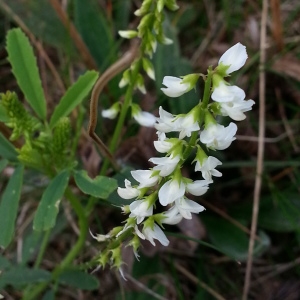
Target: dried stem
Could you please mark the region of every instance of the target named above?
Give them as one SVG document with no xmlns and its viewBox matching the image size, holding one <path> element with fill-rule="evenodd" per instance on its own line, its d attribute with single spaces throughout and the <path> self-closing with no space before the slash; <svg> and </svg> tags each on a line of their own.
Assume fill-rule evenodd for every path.
<svg viewBox="0 0 300 300">
<path fill-rule="evenodd" d="M 252 218 L 251 227 L 251 232 L 249 244 L 247 264 L 243 294 L 242 300 L 247 300 L 250 286 L 252 269 L 253 258 L 253 254 L 256 232 L 257 226 L 257 222 L 259 210 L 259 204 L 262 181 L 263 166 L 264 150 L 265 128 L 265 72 L 264 68 L 266 59 L 266 30 L 267 22 L 268 4 L 268 0 L 263 0 L 263 4 L 261 21 L 260 44 L 260 65 L 259 88 L 259 134 L 257 164 L 257 169 L 256 176 L 254 193 Z"/>
</svg>

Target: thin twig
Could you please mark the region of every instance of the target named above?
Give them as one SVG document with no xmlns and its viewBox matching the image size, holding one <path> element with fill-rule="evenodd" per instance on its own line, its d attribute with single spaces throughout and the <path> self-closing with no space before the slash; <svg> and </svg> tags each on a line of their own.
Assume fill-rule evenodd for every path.
<svg viewBox="0 0 300 300">
<path fill-rule="evenodd" d="M 254 193 L 252 218 L 251 227 L 251 232 L 249 244 L 247 264 L 244 287 L 243 291 L 243 295 L 242 299 L 247 300 L 250 286 L 252 269 L 253 258 L 253 254 L 257 224 L 259 209 L 259 204 L 262 181 L 263 166 L 264 150 L 265 126 L 265 73 L 266 49 L 266 32 L 267 22 L 268 4 L 268 0 L 263 0 L 262 14 L 261 21 L 260 44 L 260 64 L 259 87 L 259 136 L 257 162 L 257 169 L 256 176 Z"/>
<path fill-rule="evenodd" d="M 292 262 L 284 264 L 282 264 L 279 266 L 273 271 L 266 275 L 262 276 L 252 283 L 251 286 L 252 287 L 262 284 L 267 280 L 276 276 L 300 264 L 300 257 L 299 257 Z"/>
<path fill-rule="evenodd" d="M 197 277 L 192 274 L 178 263 L 175 263 L 175 268 L 189 279 L 194 283 L 198 285 L 206 291 L 216 299 L 220 300 L 224 300 L 226 299 L 202 281 L 200 281 Z"/>
<path fill-rule="evenodd" d="M 199 202 L 203 204 L 203 205 L 216 213 L 221 216 L 225 219 L 249 235 L 251 234 L 250 230 L 239 222 L 227 214 L 227 213 L 211 204 L 208 202 L 202 199 L 200 199 Z M 255 234 L 255 240 L 260 241 L 261 239 L 257 236 Z"/>
<path fill-rule="evenodd" d="M 130 274 L 126 273 L 126 278 L 133 283 L 141 290 L 150 295 L 154 298 L 160 300 L 166 300 L 168 299 L 156 293 L 150 289 L 145 285 L 141 282 L 132 277 Z"/>
<path fill-rule="evenodd" d="M 58 0 L 49 0 L 50 3 L 60 19 L 67 30 L 68 32 L 69 30 L 70 35 L 74 42 L 77 48 L 81 54 L 84 61 L 87 67 L 91 69 L 97 69 L 97 66 L 86 45 L 83 41 L 80 35 L 74 25 L 70 20 L 60 4 Z"/>
<path fill-rule="evenodd" d="M 88 129 L 88 133 L 93 140 L 98 144 L 101 154 L 107 157 L 115 168 L 117 169 L 117 165 L 112 155 L 107 147 L 95 132 L 96 127 L 97 123 L 98 109 L 98 100 L 101 93 L 103 89 L 109 81 L 119 73 L 121 72 L 132 63 L 135 58 L 137 54 L 137 48 L 138 50 L 137 44 L 134 44 L 132 48 L 127 52 L 117 61 L 106 70 L 101 76 L 96 83 L 93 89 L 91 97 L 90 106 L 90 115 Z"/>
<path fill-rule="evenodd" d="M 272 138 L 265 137 L 263 140 L 264 143 L 277 143 L 281 141 L 287 137 L 289 136 L 289 134 L 293 133 L 293 131 L 291 132 L 285 132 L 281 134 L 276 137 Z M 259 137 L 253 136 L 248 136 L 236 135 L 236 139 L 238 140 L 254 142 L 258 142 L 260 139 Z"/>
</svg>

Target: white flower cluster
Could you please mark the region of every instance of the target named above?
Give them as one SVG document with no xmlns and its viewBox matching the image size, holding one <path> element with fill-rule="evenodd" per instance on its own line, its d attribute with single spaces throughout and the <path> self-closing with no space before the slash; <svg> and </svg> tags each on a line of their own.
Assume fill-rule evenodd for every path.
<svg viewBox="0 0 300 300">
<path fill-rule="evenodd" d="M 181 167 L 186 159 L 185 153 L 190 145 L 184 138 L 200 131 L 199 140 L 207 148 L 213 150 L 223 150 L 229 147 L 233 140 L 237 130 L 236 124 L 231 122 L 227 128 L 217 123 L 212 114 L 216 112 L 210 111 L 210 105 L 206 105 L 204 120 L 204 128 L 201 132 L 201 121 L 199 117 L 204 108 L 201 102 L 188 113 L 175 116 L 160 107 L 156 124 L 154 125 L 157 130 L 158 140 L 153 143 L 157 151 L 166 155 L 162 157 L 155 157 L 148 160 L 156 166 L 149 170 L 137 170 L 131 172 L 132 176 L 139 184 L 132 186 L 131 181 L 125 180 L 125 188 L 118 187 L 118 195 L 125 199 L 137 198 L 128 206 L 123 207 L 123 211 L 130 214 L 126 224 L 120 234 L 132 227 L 139 238 L 148 240 L 155 246 L 155 239 L 164 245 L 168 245 L 168 240 L 161 228 L 165 224 L 178 224 L 183 218 L 192 219 L 192 213 L 198 213 L 204 210 L 204 207 L 189 199 L 188 195 L 200 196 L 206 193 L 213 176 L 219 177 L 223 175 L 215 168 L 223 163 L 213 156 L 207 156 L 204 150 L 196 143 L 191 146 L 196 147 L 195 170 L 202 173 L 203 180 L 193 181 L 182 176 Z M 245 118 L 244 112 L 251 109 L 255 101 L 251 100 L 246 101 L 244 91 L 236 86 L 231 86 L 225 81 L 224 77 L 241 68 L 245 63 L 247 56 L 245 47 L 238 43 L 223 54 L 219 61 L 218 67 L 213 72 L 212 76 L 213 86 L 212 99 L 217 103 L 217 114 L 230 117 L 238 121 Z M 200 75 L 192 74 L 182 79 L 168 76 L 164 78 L 163 83 L 166 87 L 161 90 L 170 97 L 178 97 L 192 89 L 195 85 Z M 157 201 L 163 206 L 167 206 L 168 210 L 162 213 L 154 213 Z M 166 134 L 170 132 L 179 132 L 178 138 L 167 138 Z"/>
<path fill-rule="evenodd" d="M 133 184 L 126 179 L 124 188 L 118 187 L 118 195 L 124 199 L 136 199 L 130 204 L 122 207 L 123 212 L 129 215 L 123 227 L 116 233 L 115 238 L 127 236 L 128 231 L 133 238 L 129 243 L 138 259 L 137 251 L 140 245 L 140 239 L 147 240 L 155 246 L 155 240 L 166 246 L 170 243 L 163 231 L 163 224 L 177 225 L 182 219 L 191 219 L 193 213 L 202 212 L 205 208 L 193 200 L 189 199 L 189 195 L 200 196 L 206 193 L 214 178 L 223 175 L 215 168 L 223 163 L 215 157 L 207 155 L 205 150 L 223 150 L 229 147 L 234 140 L 238 125 L 232 122 L 226 127 L 217 123 L 216 115 L 229 116 L 234 120 L 239 121 L 245 118 L 244 112 L 250 110 L 255 102 L 251 100 L 246 101 L 244 91 L 236 86 L 231 86 L 223 79 L 231 73 L 239 69 L 244 65 L 247 58 L 246 48 L 239 43 L 224 53 L 220 59 L 217 67 L 213 70 L 209 68 L 207 77 L 203 76 L 205 80 L 204 98 L 187 114 L 174 115 L 159 107 L 159 115 L 154 125 L 157 130 L 158 139 L 154 142 L 155 150 L 165 155 L 161 157 L 154 157 L 149 159 L 155 166 L 148 170 L 135 170 L 130 173 L 138 184 Z M 168 76 L 164 78 L 163 83 L 166 87 L 161 90 L 169 97 L 178 97 L 194 88 L 201 74 L 190 74 L 181 79 Z M 182 175 L 181 168 L 191 153 L 195 153 L 195 172 L 201 172 L 203 179 L 194 181 Z M 158 202 L 162 207 L 166 207 L 165 211 L 156 213 Z M 177 132 L 179 137 L 166 137 L 169 132 Z M 210 94 L 213 102 L 209 103 Z"/>
</svg>

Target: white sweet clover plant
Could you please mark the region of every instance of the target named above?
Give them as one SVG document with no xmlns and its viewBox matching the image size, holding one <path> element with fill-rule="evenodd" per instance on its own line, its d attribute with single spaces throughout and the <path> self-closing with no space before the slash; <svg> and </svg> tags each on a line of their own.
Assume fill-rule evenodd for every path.
<svg viewBox="0 0 300 300">
<path fill-rule="evenodd" d="M 237 43 L 222 55 L 216 68 L 209 67 L 207 74 L 190 74 L 180 78 L 169 76 L 164 77 L 161 90 L 169 97 L 178 97 L 194 89 L 200 77 L 204 79 L 205 85 L 203 97 L 195 107 L 185 114 L 174 115 L 159 106 L 159 117 L 155 118 L 146 112 L 142 112 L 137 104 L 131 104 L 133 117 L 142 125 L 151 126 L 151 121 L 156 129 L 158 138 L 154 143 L 154 148 L 164 156 L 151 158 L 148 160 L 154 164 L 153 168 L 146 170 L 137 170 L 130 172 L 136 183 L 133 183 L 126 179 L 123 187 L 118 187 L 118 193 L 121 198 L 134 201 L 122 207 L 123 214 L 129 215 L 122 226 L 116 227 L 105 235 L 93 235 L 96 241 L 108 243 L 95 260 L 103 268 L 108 264 L 118 269 L 123 277 L 121 253 L 121 247 L 123 243 L 132 247 L 137 260 L 139 257 L 138 252 L 142 240 L 148 240 L 154 247 L 157 241 L 163 245 L 168 247 L 169 241 L 164 232 L 164 224 L 174 225 L 179 223 L 182 219 L 191 219 L 192 215 L 204 211 L 204 207 L 189 198 L 189 195 L 200 196 L 205 194 L 213 182 L 213 177 L 223 176 L 216 168 L 223 163 L 215 157 L 207 154 L 208 150 L 216 151 L 228 148 L 235 139 L 237 125 L 232 122 L 226 127 L 218 123 L 217 116 L 228 116 L 236 122 L 245 119 L 245 112 L 251 110 L 254 103 L 254 100 L 245 100 L 245 92 L 239 87 L 230 85 L 224 78 L 238 70 L 244 65 L 247 58 L 246 48 L 242 44 Z M 128 31 L 120 33 L 123 37 L 129 38 L 146 34 L 148 42 L 144 44 L 144 53 L 151 56 L 155 49 L 157 40 L 169 42 L 155 26 L 154 35 L 146 26 L 140 25 L 137 31 Z M 154 1 L 146 0 L 136 14 L 143 17 L 141 24 L 152 18 L 161 12 L 164 3 L 175 4 L 167 8 L 178 9 L 174 1 L 157 1 L 153 12 L 147 13 Z M 181 170 L 186 161 L 194 154 L 195 172 L 201 172 L 203 179 L 194 181 L 183 176 Z M 133 67 L 125 71 L 120 85 L 130 81 L 129 75 L 136 66 L 136 61 Z M 103 112 L 108 117 L 115 117 L 118 113 L 119 103 L 110 107 L 111 113 Z M 154 79 L 154 73 L 152 65 L 147 59 L 147 65 L 150 66 L 151 72 L 144 67 L 149 76 Z M 157 203 L 166 209 L 162 212 L 157 211 Z M 168 137 L 169 132 L 178 133 L 178 137 Z M 145 57 L 138 59 L 143 62 Z M 156 24 L 155 18 L 151 23 Z M 150 48 L 149 41 L 153 44 Z"/>
<path fill-rule="evenodd" d="M 119 87 L 122 88 L 130 84 L 133 85 L 133 89 L 138 89 L 141 93 L 145 94 L 146 90 L 143 77 L 141 71 L 143 70 L 151 80 L 155 80 L 155 74 L 153 65 L 150 60 L 157 47 L 157 43 L 168 45 L 174 42 L 165 36 L 163 30 L 163 22 L 164 18 L 163 9 L 165 7 L 173 11 L 178 9 L 178 7 L 175 0 L 144 0 L 140 8 L 135 11 L 135 15 L 141 18 L 139 25 L 136 30 L 129 30 L 119 31 L 119 35 L 126 39 L 140 38 L 141 42 L 139 49 L 139 55 L 129 68 L 124 71 L 121 81 L 119 83 Z M 149 127 L 153 127 L 156 121 L 156 119 L 154 115 L 148 112 L 142 111 L 139 105 L 131 102 L 131 114 L 137 123 L 143 126 Z M 121 110 L 122 103 L 118 102 L 113 104 L 111 107 L 102 111 L 102 117 L 112 119 L 116 118 Z"/>
</svg>

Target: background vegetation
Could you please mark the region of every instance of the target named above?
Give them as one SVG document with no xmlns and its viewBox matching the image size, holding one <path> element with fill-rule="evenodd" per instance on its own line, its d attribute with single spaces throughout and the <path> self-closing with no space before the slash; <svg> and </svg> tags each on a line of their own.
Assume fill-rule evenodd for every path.
<svg viewBox="0 0 300 300">
<path fill-rule="evenodd" d="M 205 72 L 209 65 L 216 65 L 221 54 L 238 41 L 246 46 L 249 58 L 245 67 L 231 77 L 231 83 L 236 82 L 256 104 L 245 120 L 240 123 L 237 139 L 230 148 L 222 152 L 222 177 L 217 179 L 203 198 L 197 199 L 207 210 L 189 221 L 183 220 L 175 229 L 170 227 L 168 237 L 171 242 L 169 247 L 150 247 L 148 241 L 142 246 L 140 262 L 134 259 L 131 249 L 125 248 L 122 255 L 125 262 L 128 281 L 124 282 L 114 271 L 101 269 L 88 278 L 81 273 L 66 273 L 61 277 L 55 299 L 242 299 L 245 280 L 256 173 L 259 123 L 259 107 L 265 106 L 264 166 L 260 196 L 258 220 L 249 294 L 249 299 L 300 299 L 300 200 L 299 193 L 300 175 L 299 171 L 300 59 L 300 3 L 296 0 L 270 0 L 266 23 L 267 39 L 265 70 L 265 102 L 259 96 L 260 29 L 262 6 L 260 1 L 243 0 L 229 1 L 190 0 L 178 1 L 179 11 L 166 13 L 165 32 L 175 42 L 170 46 L 159 45 L 153 59 L 156 75 L 156 82 L 146 81 L 147 95 L 135 93 L 136 100 L 144 109 L 157 115 L 157 108 L 162 105 L 173 113 L 187 112 L 197 99 L 203 87 L 178 99 L 167 99 L 160 90 L 162 79 L 165 75 L 179 76 L 194 72 Z M 70 1 L 38 0 L 0 0 L 0 92 L 14 91 L 23 99 L 22 94 L 12 73 L 5 48 L 7 30 L 18 26 L 27 34 L 34 48 L 50 116 L 66 89 L 88 70 L 96 70 L 101 73 L 129 48 L 130 44 L 118 36 L 117 31 L 135 27 L 139 20 L 132 14 L 142 1 L 106 0 L 76 0 Z M 30 272 L 36 261 L 43 238 L 33 230 L 34 213 L 49 181 L 47 177 L 36 171 L 26 169 L 13 240 L 0 254 L 0 270 L 6 274 L 5 281 L 0 275 L 0 290 L 6 299 L 21 299 L 24 285 L 43 280 L 44 271 L 52 271 L 76 243 L 79 231 L 75 216 L 68 201 L 62 201 L 56 224 L 50 234 L 48 246 L 37 272 Z M 115 156 L 125 169 L 116 179 L 122 184 L 129 168 L 145 169 L 151 166 L 148 159 L 154 155 L 155 130 L 138 126 L 128 119 L 121 143 Z M 72 113 L 72 131 L 79 133 L 79 145 L 75 152 L 81 168 L 93 177 L 98 174 L 102 159 L 87 132 L 89 100 L 87 96 L 80 108 Z M 89 218 L 89 227 L 93 233 L 105 233 L 124 221 L 119 209 L 109 204 L 125 204 L 113 193 L 107 200 L 99 200 Z M 123 96 L 123 91 L 117 87 L 121 74 L 108 84 L 100 98 L 99 112 Z M 88 235 L 84 249 L 76 259 L 76 265 L 84 264 L 99 252 L 99 244 Z M 14 170 L 14 164 L 7 165 L 1 159 L 0 191 L 2 196 Z M 114 128 L 114 121 L 100 120 L 97 131 L 104 141 L 108 141 Z M 73 185 L 72 189 L 83 204 L 87 204 L 87 197 Z M 0 122 L 1 133 L 8 138 L 11 132 Z M 84 117 L 81 128 L 76 128 L 76 121 L 82 111 Z M 54 299 L 50 284 L 43 299 Z M 185 167 L 186 174 L 192 174 L 192 168 Z M 16 140 L 13 145 L 20 146 L 23 140 Z"/>
</svg>

